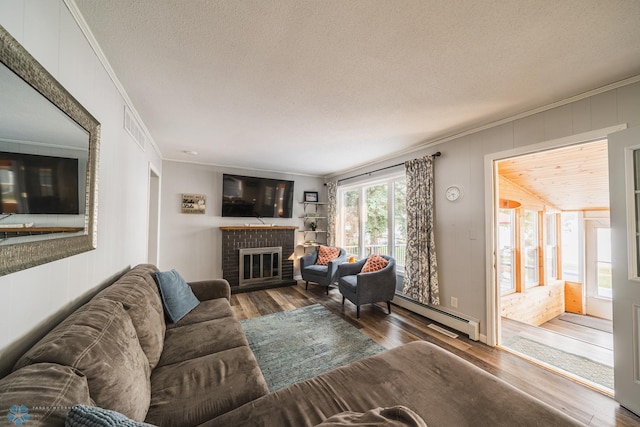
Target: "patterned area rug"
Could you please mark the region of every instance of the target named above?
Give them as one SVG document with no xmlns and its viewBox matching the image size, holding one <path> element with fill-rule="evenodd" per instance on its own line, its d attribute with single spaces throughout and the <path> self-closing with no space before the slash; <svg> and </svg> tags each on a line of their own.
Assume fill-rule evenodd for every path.
<svg viewBox="0 0 640 427">
<path fill-rule="evenodd" d="M 608 366 L 584 357 L 565 352 L 557 349 L 517 335 L 504 346 L 513 350 L 541 361 L 583 378 L 612 389 L 614 385 L 614 372 L 613 367 Z"/>
<path fill-rule="evenodd" d="M 384 348 L 354 327 L 319 304 L 240 321 L 245 332 L 251 348 L 256 357 L 270 390 L 274 391 L 299 381 L 313 377 L 333 369 L 381 352 Z"/>
</svg>

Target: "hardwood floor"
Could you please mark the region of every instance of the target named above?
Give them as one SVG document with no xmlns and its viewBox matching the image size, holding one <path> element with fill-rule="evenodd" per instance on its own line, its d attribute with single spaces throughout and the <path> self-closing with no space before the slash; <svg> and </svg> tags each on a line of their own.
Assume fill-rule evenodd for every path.
<svg viewBox="0 0 640 427">
<path fill-rule="evenodd" d="M 304 281 L 294 286 L 235 294 L 231 296 L 231 305 L 236 318 L 245 319 L 319 303 L 388 349 L 417 340 L 424 340 L 435 344 L 457 355 L 529 394 L 566 413 L 586 425 L 593 426 L 640 426 L 640 418 L 618 405 L 614 400 L 603 394 L 530 362 L 506 351 L 469 340 L 464 334 L 454 339 L 427 327 L 432 323 L 437 323 L 396 306 L 392 306 L 392 315 L 386 315 L 386 304 L 361 306 L 361 318 L 357 320 L 355 306 L 347 300 L 342 308 L 340 292 L 333 288 L 327 297 L 324 287 L 310 285 L 308 290 L 304 291 Z"/>
</svg>

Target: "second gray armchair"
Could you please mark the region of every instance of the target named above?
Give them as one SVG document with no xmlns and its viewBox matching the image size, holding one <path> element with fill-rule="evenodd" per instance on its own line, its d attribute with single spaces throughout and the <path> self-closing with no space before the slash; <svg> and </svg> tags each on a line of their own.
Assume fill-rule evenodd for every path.
<svg viewBox="0 0 640 427">
<path fill-rule="evenodd" d="M 388 312 L 391 313 L 391 301 L 394 297 L 396 288 L 396 268 L 395 259 L 389 256 L 381 255 L 381 257 L 388 261 L 387 265 L 383 268 L 377 271 L 363 273 L 361 272 L 367 260 L 367 258 L 354 263 L 341 264 L 338 270 L 338 277 L 339 291 L 343 295 L 342 302 L 344 306 L 345 298 L 355 304 L 357 308 L 357 318 L 360 319 L 360 305 L 365 304 L 379 302 L 387 302 Z"/>
</svg>

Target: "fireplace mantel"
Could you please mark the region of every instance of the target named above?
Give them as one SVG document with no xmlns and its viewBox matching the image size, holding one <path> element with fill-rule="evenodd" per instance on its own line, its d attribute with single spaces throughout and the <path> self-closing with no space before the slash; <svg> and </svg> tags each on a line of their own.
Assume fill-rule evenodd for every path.
<svg viewBox="0 0 640 427">
<path fill-rule="evenodd" d="M 297 226 L 279 226 L 259 225 L 243 226 L 220 226 L 219 228 L 226 231 L 229 230 L 294 230 L 300 228 Z"/>
</svg>

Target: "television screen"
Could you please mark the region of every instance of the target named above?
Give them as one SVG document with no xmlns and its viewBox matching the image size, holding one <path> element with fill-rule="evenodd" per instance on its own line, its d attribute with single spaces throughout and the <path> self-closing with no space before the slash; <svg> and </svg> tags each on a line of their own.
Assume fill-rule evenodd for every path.
<svg viewBox="0 0 640 427">
<path fill-rule="evenodd" d="M 223 174 L 223 188 L 222 217 L 253 217 L 276 218 L 292 218 L 293 193 L 294 182 L 290 181 L 246 176 Z"/>
<path fill-rule="evenodd" d="M 0 213 L 5 214 L 79 214 L 78 179 L 78 159 L 5 152 L 0 152 Z"/>
</svg>

